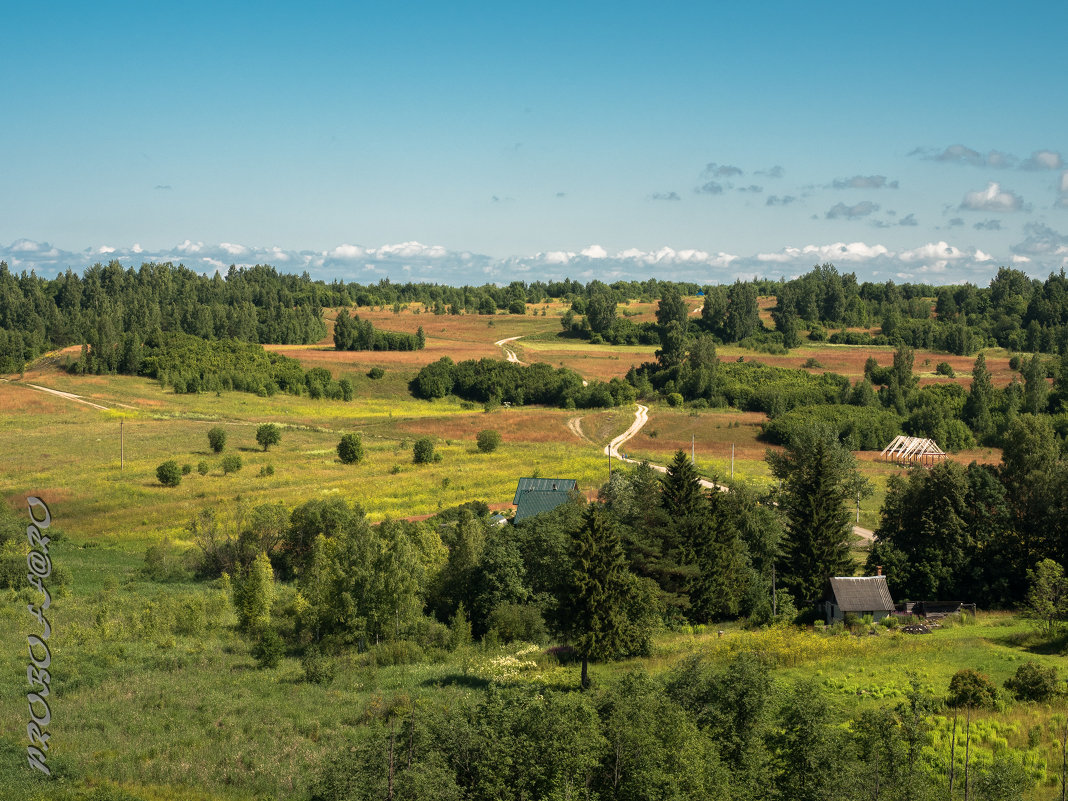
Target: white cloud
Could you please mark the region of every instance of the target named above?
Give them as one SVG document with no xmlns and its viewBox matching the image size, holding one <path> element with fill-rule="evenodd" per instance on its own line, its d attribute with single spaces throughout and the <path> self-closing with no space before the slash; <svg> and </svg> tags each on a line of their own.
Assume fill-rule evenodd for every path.
<svg viewBox="0 0 1068 801">
<path fill-rule="evenodd" d="M 384 257 L 414 258 L 418 257 L 429 258 L 441 258 L 448 254 L 443 246 L 426 246 L 416 241 L 410 241 L 398 244 L 384 245 L 376 249 L 370 249 L 366 253 Z"/>
<path fill-rule="evenodd" d="M 1008 212 L 1021 210 L 1024 206 L 1022 198 L 1010 190 L 1003 190 L 998 182 L 990 182 L 985 190 L 979 190 L 965 194 L 959 209 L 968 210 L 998 212 Z"/>
<path fill-rule="evenodd" d="M 1068 193 L 1068 169 L 1062 173 L 1060 183 L 1060 192 L 1064 193 Z"/>
<path fill-rule="evenodd" d="M 801 247 L 788 247 L 775 253 L 759 253 L 754 257 L 759 261 L 766 262 L 785 263 L 797 261 L 836 261 L 859 262 L 890 255 L 890 251 L 881 244 L 871 245 L 861 242 L 845 243 L 839 242 L 827 245 L 808 245 Z"/>
<path fill-rule="evenodd" d="M 546 263 L 552 265 L 567 265 L 575 256 L 574 252 L 557 251 L 551 251 L 540 255 L 541 259 Z"/>
<path fill-rule="evenodd" d="M 910 262 L 933 259 L 940 259 L 951 260 L 964 258 L 966 254 L 958 248 L 950 245 L 943 241 L 936 243 L 929 243 L 917 248 L 901 252 L 898 256 L 901 261 Z"/>
<path fill-rule="evenodd" d="M 181 262 L 189 269 L 203 273 L 225 272 L 227 266 L 247 267 L 256 264 L 273 264 L 281 271 L 296 274 L 306 271 L 315 278 L 365 282 L 383 277 L 458 285 L 487 281 L 505 283 L 518 278 L 530 281 L 570 277 L 577 280 L 642 280 L 652 277 L 708 283 L 730 283 L 736 278 L 769 277 L 798 275 L 825 261 L 856 272 L 862 281 L 901 274 L 938 276 L 938 283 L 989 280 L 994 264 L 1014 263 L 1039 278 L 1068 263 L 1068 237 L 1042 224 L 1025 225 L 1026 239 L 1006 252 L 986 252 L 961 243 L 933 242 L 892 250 L 887 245 L 857 241 L 810 244 L 742 255 L 709 249 L 661 247 L 611 250 L 601 245 L 590 245 L 577 252 L 563 249 L 501 259 L 470 252 L 445 250 L 444 246 L 407 242 L 369 247 L 350 243 L 319 251 L 185 241 L 173 247 L 146 252 L 141 246 L 117 247 L 107 257 L 132 267 L 144 262 Z M 71 252 L 25 238 L 0 247 L 0 259 L 7 261 L 13 271 L 35 269 L 41 275 L 54 275 L 69 267 L 80 271 L 98 260 L 94 248 Z M 901 233 L 923 229 L 894 228 Z"/>
<path fill-rule="evenodd" d="M 363 258 L 366 252 L 364 249 L 358 246 L 347 244 L 342 244 L 325 254 L 333 258 L 345 260 Z"/>
</svg>

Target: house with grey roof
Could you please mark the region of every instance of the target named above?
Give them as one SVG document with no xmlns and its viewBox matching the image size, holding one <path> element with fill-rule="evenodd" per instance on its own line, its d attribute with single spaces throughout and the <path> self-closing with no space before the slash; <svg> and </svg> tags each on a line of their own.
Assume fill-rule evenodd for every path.
<svg viewBox="0 0 1068 801">
<path fill-rule="evenodd" d="M 881 619 L 895 612 L 894 603 L 888 589 L 885 575 L 863 577 L 831 577 L 832 600 L 825 602 L 825 611 L 827 624 L 842 620 L 847 613 L 860 617 L 870 614 L 875 621 Z"/>
<path fill-rule="evenodd" d="M 577 489 L 577 483 L 575 479 L 523 477 L 519 479 L 513 503 L 518 508 L 512 522 L 517 523 L 530 517 L 553 510 L 568 500 L 570 492 Z"/>
</svg>

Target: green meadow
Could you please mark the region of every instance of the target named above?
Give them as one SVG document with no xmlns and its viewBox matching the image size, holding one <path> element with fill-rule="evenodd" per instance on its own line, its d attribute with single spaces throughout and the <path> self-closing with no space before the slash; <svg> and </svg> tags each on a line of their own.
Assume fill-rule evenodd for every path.
<svg viewBox="0 0 1068 801">
<path fill-rule="evenodd" d="M 366 353 L 366 361 L 338 363 L 335 378 L 350 377 L 356 396 L 352 403 L 282 395 L 263 397 L 236 392 L 178 395 L 146 379 L 120 376 L 75 377 L 48 362 L 0 384 L 0 483 L 6 501 L 23 516 L 28 493 L 47 499 L 63 537 L 52 549 L 54 563 L 70 581 L 52 605 L 52 748 L 47 759 L 60 780 L 39 783 L 25 766 L 25 637 L 37 625 L 24 610 L 32 592 L 7 590 L 0 617 L 7 635 L 0 639 L 0 797 L 15 799 L 219 799 L 300 798 L 308 791 L 321 765 L 389 706 L 511 683 L 578 691 L 578 669 L 533 646 L 480 644 L 435 650 L 412 662 L 383 644 L 339 659 L 335 678 L 323 684 L 306 681 L 304 666 L 288 653 L 274 669 L 259 669 L 220 582 L 151 581 L 142 572 L 147 547 L 166 541 L 179 550 L 192 547 L 189 521 L 209 507 L 224 517 L 265 502 L 292 507 L 311 499 L 336 496 L 359 503 L 373 521 L 427 516 L 473 499 L 509 509 L 518 476 L 570 477 L 590 495 L 608 478 L 604 446 L 630 424 L 634 410 L 491 409 L 451 398 L 431 402 L 412 399 L 406 386 L 419 367 Z M 594 682 L 611 683 L 632 669 L 660 675 L 693 653 L 720 663 L 739 651 L 755 651 L 769 659 L 778 691 L 800 678 L 816 678 L 841 722 L 864 708 L 901 702 L 912 678 L 941 698 L 953 673 L 967 666 L 985 672 L 999 687 L 1025 659 L 1062 669 L 1061 651 L 1038 641 L 1028 623 L 1010 615 L 982 613 L 975 619 L 916 637 L 877 626 L 863 636 L 796 629 L 690 628 L 658 634 L 647 658 L 593 666 Z M 734 479 L 771 489 L 757 414 L 725 410 L 688 410 L 654 404 L 646 428 L 622 448 L 630 457 L 663 463 L 693 443 L 697 468 L 707 477 L 729 478 L 734 445 Z M 975 718 L 974 759 L 988 761 L 999 746 L 1022 752 L 1035 783 L 1031 799 L 1059 798 L 1060 734 L 1068 706 L 1059 700 L 1043 705 L 1005 702 Z M 624 374 L 631 363 L 651 357 L 651 349 L 555 342 L 544 336 L 514 349 L 525 361 L 560 354 L 574 369 L 596 362 L 590 378 Z M 483 347 L 506 335 L 546 333 L 558 317 L 532 317 L 521 324 L 476 327 L 465 317 L 455 341 Z M 887 479 L 900 469 L 862 457 L 860 464 L 875 492 L 861 502 L 861 525 L 875 529 Z M 342 465 L 334 451 L 342 433 L 360 432 L 367 455 L 359 465 Z M 942 711 L 927 746 L 931 760 L 947 760 L 950 718 Z M 170 458 L 191 468 L 178 487 L 164 488 L 156 478 L 156 466 Z M 411 444 L 423 435 L 432 437 L 441 461 L 414 465 Z M 281 442 L 266 451 L 255 442 L 255 427 L 267 421 L 282 427 Z M 494 453 L 479 453 L 474 436 L 484 427 L 500 430 L 504 441 Z M 210 451 L 206 431 L 221 425 L 229 436 L 223 455 Z M 30 383 L 80 395 L 107 410 L 39 392 Z M 225 475 L 220 462 L 227 453 L 241 456 L 242 469 Z M 367 367 L 386 364 L 385 378 L 370 380 Z M 294 590 L 282 587 L 275 604 L 293 603 Z M 331 356 L 320 349 L 308 357 L 320 366 Z"/>
</svg>

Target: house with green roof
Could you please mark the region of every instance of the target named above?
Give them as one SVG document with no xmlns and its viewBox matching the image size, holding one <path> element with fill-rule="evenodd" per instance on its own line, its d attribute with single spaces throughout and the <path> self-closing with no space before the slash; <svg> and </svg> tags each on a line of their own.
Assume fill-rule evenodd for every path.
<svg viewBox="0 0 1068 801">
<path fill-rule="evenodd" d="M 575 479 L 523 477 L 519 479 L 513 502 L 517 509 L 513 522 L 518 523 L 525 519 L 546 512 L 551 511 L 567 501 L 572 490 L 577 490 L 577 483 Z"/>
</svg>

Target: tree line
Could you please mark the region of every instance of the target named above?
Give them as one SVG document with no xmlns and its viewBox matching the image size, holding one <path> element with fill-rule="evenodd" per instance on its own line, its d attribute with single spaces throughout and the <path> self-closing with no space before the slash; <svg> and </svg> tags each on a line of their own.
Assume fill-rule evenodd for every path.
<svg viewBox="0 0 1068 801">
<path fill-rule="evenodd" d="M 95 264 L 80 275 L 69 269 L 50 281 L 30 273 L 14 274 L 0 261 L 0 370 L 13 373 L 45 350 L 86 343 L 105 361 L 124 346 L 128 335 L 141 342 L 165 332 L 178 332 L 209 339 L 235 339 L 243 342 L 294 344 L 316 342 L 326 335 L 318 294 L 309 278 L 282 274 L 265 265 L 244 269 L 231 268 L 225 279 L 219 274 L 207 278 L 180 265 L 145 263 L 137 271 L 113 261 L 106 265 Z"/>
<path fill-rule="evenodd" d="M 371 351 L 400 350 L 422 350 L 425 346 L 425 335 L 421 325 L 415 334 L 377 330 L 369 320 L 361 320 L 359 315 L 349 316 L 348 310 L 343 308 L 339 312 L 335 322 L 333 339 L 337 350 Z"/>
<path fill-rule="evenodd" d="M 540 404 L 571 408 L 591 408 L 610 407 L 633 402 L 637 393 L 632 386 L 616 377 L 608 382 L 594 381 L 585 382 L 577 372 L 568 368 L 554 368 L 544 363 L 525 365 L 498 359 L 465 360 L 455 364 L 448 356 L 422 367 L 410 384 L 410 391 L 417 397 L 430 400 L 451 395 L 479 403 Z"/>
<path fill-rule="evenodd" d="M 242 391 L 268 397 L 280 392 L 296 395 L 306 394 L 314 399 L 325 398 L 351 401 L 355 392 L 349 378 L 335 379 L 329 370 L 321 368 L 304 369 L 298 360 L 264 349 L 260 346 L 234 339 L 207 339 L 179 332 L 151 334 L 143 343 L 132 333 L 126 335 L 118 349 L 97 349 L 83 344 L 79 358 L 68 363 L 67 368 L 75 374 L 105 374 L 114 373 L 149 377 L 180 394 L 203 392 Z"/>
</svg>

